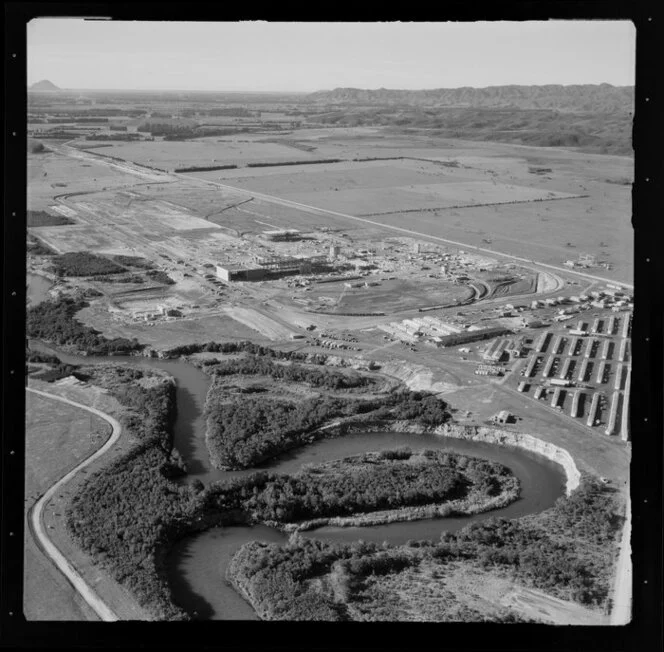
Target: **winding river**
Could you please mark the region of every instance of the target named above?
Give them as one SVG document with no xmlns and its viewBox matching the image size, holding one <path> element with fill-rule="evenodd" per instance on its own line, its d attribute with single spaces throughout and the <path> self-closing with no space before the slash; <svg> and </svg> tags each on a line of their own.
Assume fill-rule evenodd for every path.
<svg viewBox="0 0 664 652">
<path fill-rule="evenodd" d="M 565 478 L 561 467 L 541 456 L 519 449 L 423 434 L 383 432 L 366 432 L 317 442 L 285 454 L 261 467 L 272 471 L 288 473 L 296 471 L 305 463 L 328 461 L 355 454 L 403 446 L 438 449 L 492 459 L 508 466 L 521 481 L 523 497 L 505 508 L 469 517 L 433 519 L 366 527 L 325 527 L 302 533 L 306 536 L 348 542 L 359 540 L 402 544 L 409 540 L 438 540 L 442 531 L 453 531 L 472 523 L 496 516 L 515 518 L 539 512 L 552 506 L 556 499 L 564 494 Z M 230 620 L 254 620 L 258 618 L 251 607 L 239 596 L 225 578 L 225 571 L 235 551 L 243 544 L 252 540 L 283 542 L 288 538 L 282 532 L 265 526 L 216 528 L 180 541 L 168 556 L 169 579 L 176 601 L 199 619 Z M 92 364 L 102 362 L 122 362 L 148 365 L 165 370 L 176 379 L 177 418 L 174 427 L 174 443 L 187 462 L 190 478 L 196 477 L 206 484 L 236 476 L 248 475 L 254 470 L 227 472 L 214 469 L 209 464 L 205 442 L 204 404 L 210 381 L 208 376 L 192 365 L 184 362 L 135 357 L 82 357 L 65 354 L 42 343 L 34 342 L 32 348 L 55 353 L 62 361 L 74 364 Z"/>
</svg>

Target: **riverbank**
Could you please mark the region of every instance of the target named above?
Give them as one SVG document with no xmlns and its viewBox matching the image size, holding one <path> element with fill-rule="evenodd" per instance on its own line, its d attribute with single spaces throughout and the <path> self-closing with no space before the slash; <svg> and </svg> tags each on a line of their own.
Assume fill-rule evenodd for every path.
<svg viewBox="0 0 664 652">
<path fill-rule="evenodd" d="M 398 421 L 394 420 L 378 422 L 370 419 L 354 419 L 352 423 L 333 423 L 321 429 L 321 442 L 308 442 L 293 453 L 280 455 L 277 463 L 276 458 L 271 466 L 276 471 L 287 470 L 291 473 L 305 460 L 312 459 L 309 455 L 315 455 L 321 445 L 326 450 L 326 443 L 325 439 L 329 438 L 332 445 L 328 454 L 333 459 L 337 459 L 350 451 L 359 446 L 365 450 L 374 450 L 383 449 L 396 439 L 396 446 L 410 445 L 417 441 L 423 442 L 423 436 L 428 443 L 424 444 L 425 448 L 435 443 L 440 446 L 454 448 L 448 443 L 453 439 L 438 436 L 428 439 L 432 434 L 436 435 L 435 429 L 419 427 L 413 433 L 413 423 L 404 420 Z M 199 506 L 204 507 L 195 496 L 195 490 L 183 487 L 176 489 L 177 485 L 171 482 L 164 483 L 161 479 L 157 480 L 158 466 L 153 469 L 154 473 L 149 481 L 145 478 L 147 484 L 143 484 L 146 488 L 155 483 L 155 492 L 150 488 L 149 494 L 156 499 L 160 496 L 158 488 L 163 486 L 163 490 L 174 496 L 173 492 L 182 493 L 183 503 L 179 499 L 175 502 L 181 504 L 184 511 L 180 514 L 186 519 L 186 527 L 177 528 L 168 533 L 163 531 L 155 550 L 154 565 L 150 564 L 157 576 L 164 578 L 170 571 L 168 566 L 174 562 L 166 560 L 169 550 L 173 548 L 175 542 L 190 534 L 198 532 L 197 539 L 207 540 L 209 529 L 217 525 L 227 526 L 232 525 L 236 526 L 242 522 L 246 523 L 246 519 L 231 518 L 230 511 L 223 519 L 221 512 L 216 511 L 204 517 L 205 510 L 196 509 L 194 504 L 188 502 L 193 499 Z M 396 528 L 395 532 L 400 532 L 402 525 L 412 528 L 413 534 L 406 535 L 404 539 L 413 539 L 432 538 L 429 534 L 420 534 L 423 525 L 430 529 L 429 524 L 434 526 L 432 531 L 438 530 L 434 538 L 438 537 L 445 524 L 449 522 L 455 529 L 463 527 L 463 519 L 455 518 L 447 518 L 438 520 L 432 519 L 425 521 L 415 521 L 404 523 L 395 522 L 389 525 L 384 525 L 383 528 Z M 537 500 L 533 501 L 531 497 L 542 495 L 542 488 L 536 489 L 532 486 L 532 481 L 528 480 L 526 497 L 509 506 L 506 510 L 499 510 L 498 514 L 504 512 L 507 517 L 516 518 L 524 514 L 547 508 L 555 500 L 555 496 L 551 498 L 551 502 L 543 504 Z M 228 603 L 227 590 L 218 584 L 216 571 L 212 574 L 209 569 L 213 567 L 206 562 L 207 570 L 204 574 L 206 579 L 214 580 L 214 587 L 210 587 L 213 594 L 222 596 L 223 605 Z M 490 458 L 492 454 L 492 445 L 473 441 L 469 438 L 467 445 L 464 441 L 461 450 L 468 447 L 473 450 L 471 444 L 480 446 L 483 454 Z M 188 378 L 187 374 L 178 372 L 180 363 L 163 363 L 171 373 Z M 222 612 L 215 611 L 209 616 L 213 618 L 233 618 L 233 612 L 229 613 L 224 606 Z M 521 456 L 508 453 L 503 455 L 510 467 Z M 261 526 L 254 526 L 250 528 L 241 528 L 247 530 L 246 535 L 250 540 L 257 536 L 255 528 Z M 344 528 L 349 530 L 349 536 L 362 538 L 363 534 L 357 532 L 357 528 Z M 325 533 L 315 530 L 311 533 L 316 537 L 326 537 L 329 528 L 323 528 Z M 541 470 L 530 475 L 534 480 L 539 476 L 548 477 Z M 331 441 L 344 434 L 355 435 L 337 442 Z M 371 436 L 367 436 L 367 430 L 381 430 L 382 432 Z M 185 427 L 185 437 L 189 438 L 193 434 Z M 179 448 L 178 434 L 175 432 L 175 446 Z M 140 464 L 142 458 L 134 458 L 133 465 Z M 392 536 L 388 532 L 384 538 L 381 534 L 381 541 L 385 538 L 389 540 Z M 387 430 L 394 429 L 402 432 L 390 434 Z M 149 366 L 158 366 L 162 363 L 151 362 Z M 225 478 L 226 474 L 217 475 L 215 479 Z M 533 462 L 533 470 L 538 468 L 538 462 Z M 176 594 L 169 599 L 179 601 Z M 201 591 L 202 587 L 196 585 L 196 592 Z M 237 477 L 237 474 L 230 473 L 228 477 Z M 510 446 L 504 446 L 505 451 L 509 451 Z M 201 437 L 202 432 L 197 432 L 196 436 Z M 139 359 L 135 363 L 142 366 Z M 137 497 L 141 496 L 141 491 L 137 492 Z M 181 388 L 187 396 L 186 389 Z M 487 512 L 487 516 L 491 514 L 496 512 Z M 320 461 L 314 456 L 313 460 Z M 159 504 L 163 500 L 159 497 Z M 144 520 L 145 526 L 149 524 Z M 148 595 L 143 591 L 143 596 Z M 164 505 L 170 504 L 164 501 Z M 170 507 L 176 507 L 173 503 Z M 202 385 L 199 390 L 203 389 Z"/>
<path fill-rule="evenodd" d="M 492 519 L 442 535 L 439 541 L 412 541 L 398 547 L 373 543 L 335 543 L 294 535 L 284 544 L 263 544 L 253 541 L 244 545 L 230 563 L 228 577 L 264 620 L 380 620 L 395 621 L 422 620 L 456 622 L 484 621 L 511 622 L 542 618 L 548 622 L 602 624 L 611 582 L 612 546 L 622 523 L 612 491 L 590 478 L 584 478 L 578 489 L 546 511 L 516 520 Z M 477 602 L 476 593 L 480 585 L 496 596 L 492 602 Z M 531 603 L 535 600 L 546 608 L 540 615 Z M 459 582 L 472 574 L 476 577 L 475 583 Z"/>
<path fill-rule="evenodd" d="M 429 434 L 457 439 L 482 442 L 495 445 L 519 448 L 538 454 L 563 467 L 566 479 L 566 492 L 568 496 L 580 485 L 581 474 L 571 454 L 563 448 L 542 440 L 532 435 L 482 426 L 464 426 L 456 424 L 447 424 L 431 428 L 424 427 L 402 420 L 364 421 L 351 417 L 344 421 L 339 421 L 321 428 L 314 434 L 324 437 L 334 437 L 370 430 L 403 432 L 404 433 Z"/>
<path fill-rule="evenodd" d="M 102 456 L 94 460 L 84 469 L 72 476 L 66 484 L 50 498 L 43 512 L 43 521 L 49 536 L 57 548 L 67 561 L 118 617 L 119 620 L 155 620 L 154 614 L 137 600 L 130 590 L 117 581 L 107 570 L 103 569 L 91 555 L 87 554 L 72 536 L 67 526 L 65 515 L 72 498 L 80 492 L 88 478 L 101 471 L 114 461 L 121 458 L 135 443 L 133 435 L 123 428 L 118 441 Z M 50 383 L 29 379 L 30 386 L 102 411 L 118 420 L 123 418 L 125 410 L 114 398 L 100 389 L 86 384 Z M 92 618 L 98 618 L 91 609 Z M 60 573 L 59 578 L 66 581 Z M 77 594 L 77 601 L 82 600 Z"/>
<path fill-rule="evenodd" d="M 443 504 L 434 504 L 379 511 L 343 517 L 334 517 L 311 519 L 295 523 L 288 523 L 284 524 L 270 521 L 264 524 L 279 529 L 289 534 L 317 529 L 325 526 L 336 527 L 369 527 L 393 523 L 414 521 L 427 519 L 466 516 L 488 512 L 507 506 L 518 499 L 518 491 L 509 491 L 500 496 L 487 500 L 483 505 L 473 505 L 467 500 L 450 501 Z"/>
</svg>

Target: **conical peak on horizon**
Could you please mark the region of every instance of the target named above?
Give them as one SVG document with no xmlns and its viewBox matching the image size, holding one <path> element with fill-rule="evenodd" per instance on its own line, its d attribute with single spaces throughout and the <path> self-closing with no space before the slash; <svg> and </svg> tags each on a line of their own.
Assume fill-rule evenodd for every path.
<svg viewBox="0 0 664 652">
<path fill-rule="evenodd" d="M 34 91 L 59 91 L 63 90 L 48 80 L 42 80 L 29 86 L 29 90 Z"/>
</svg>

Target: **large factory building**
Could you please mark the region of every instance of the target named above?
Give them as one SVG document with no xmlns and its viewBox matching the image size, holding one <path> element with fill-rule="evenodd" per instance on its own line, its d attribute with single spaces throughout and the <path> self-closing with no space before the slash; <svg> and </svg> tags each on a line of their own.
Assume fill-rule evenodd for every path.
<svg viewBox="0 0 664 652">
<path fill-rule="evenodd" d="M 241 281 L 258 281 L 263 279 L 265 275 L 265 270 L 262 268 L 248 268 L 241 265 L 233 264 L 218 264 L 216 267 L 216 273 L 217 277 L 226 282 Z"/>
</svg>

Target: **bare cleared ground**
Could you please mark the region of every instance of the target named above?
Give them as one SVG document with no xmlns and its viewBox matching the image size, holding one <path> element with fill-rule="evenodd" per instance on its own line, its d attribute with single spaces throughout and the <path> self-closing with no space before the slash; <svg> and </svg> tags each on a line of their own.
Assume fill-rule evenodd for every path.
<svg viewBox="0 0 664 652">
<path fill-rule="evenodd" d="M 276 319 L 266 315 L 254 309 L 235 306 L 229 306 L 224 308 L 225 312 L 235 320 L 241 323 L 271 340 L 279 340 L 288 339 L 290 335 L 297 332 Z"/>
<path fill-rule="evenodd" d="M 253 330 L 249 331 L 245 324 L 220 311 L 217 315 L 195 319 L 178 319 L 173 321 L 143 322 L 124 324 L 111 320 L 105 307 L 96 304 L 82 310 L 77 317 L 84 323 L 97 329 L 107 337 L 136 337 L 140 342 L 156 349 L 166 349 L 185 344 L 214 341 L 251 339 L 260 343 L 270 339 Z"/>
<path fill-rule="evenodd" d="M 352 603 L 349 610 L 354 618 L 360 620 L 389 619 L 390 614 L 399 613 L 400 620 L 413 621 L 452 621 L 457 620 L 502 618 L 510 614 L 516 614 L 523 618 L 551 624 L 599 625 L 605 624 L 606 617 L 602 612 L 588 609 L 576 604 L 553 598 L 539 591 L 528 589 L 496 573 L 476 568 L 468 564 L 458 562 L 444 563 L 428 560 L 416 567 L 398 573 L 372 576 L 366 581 L 365 602 Z"/>
<path fill-rule="evenodd" d="M 472 296 L 472 292 L 468 287 L 454 285 L 440 280 L 406 280 L 396 279 L 392 281 L 380 281 L 380 286 L 345 289 L 343 283 L 325 284 L 317 287 L 306 295 L 310 308 L 333 312 L 348 312 L 353 313 L 384 312 L 389 313 L 435 305 L 451 304 L 465 300 Z"/>
</svg>

